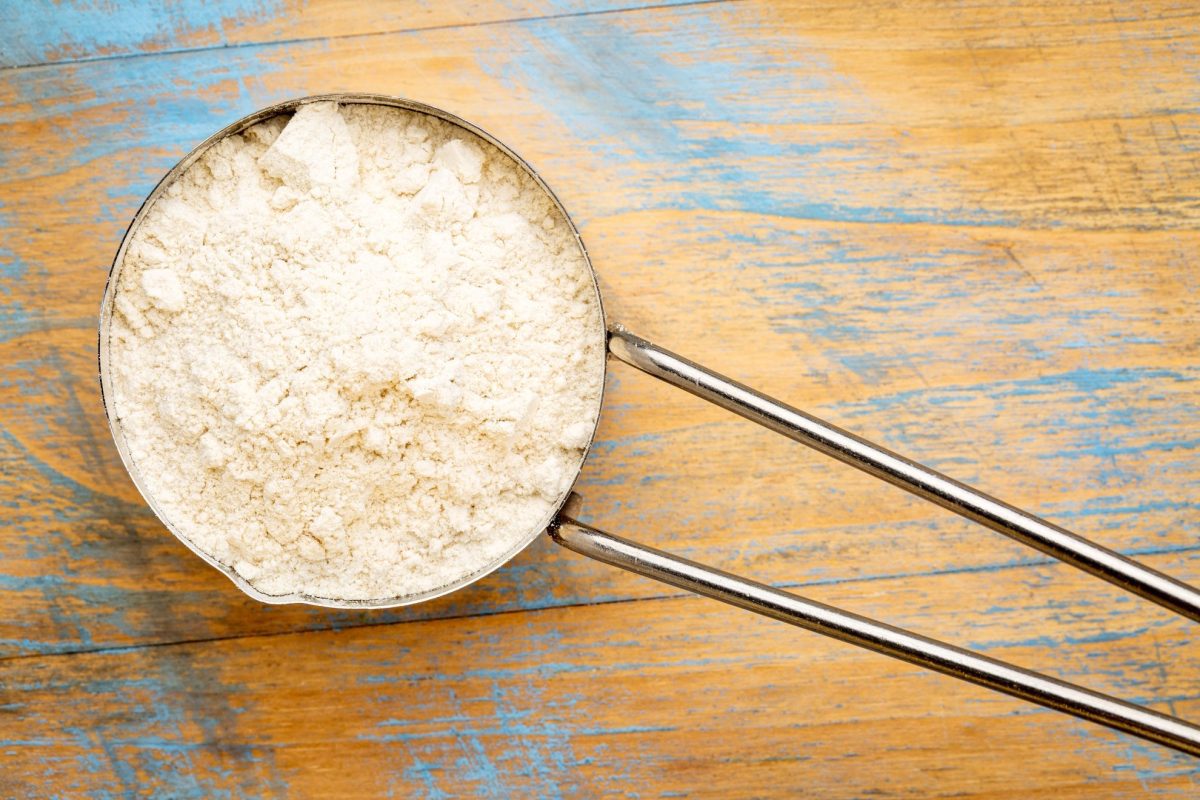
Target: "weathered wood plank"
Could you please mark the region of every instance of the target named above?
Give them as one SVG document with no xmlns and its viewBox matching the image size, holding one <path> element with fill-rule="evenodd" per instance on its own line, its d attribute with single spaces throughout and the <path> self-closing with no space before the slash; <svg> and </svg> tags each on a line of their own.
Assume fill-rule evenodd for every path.
<svg viewBox="0 0 1200 800">
<path fill-rule="evenodd" d="M 621 2 L 584 2 L 577 0 L 442 0 L 432 3 L 408 0 L 383 4 L 333 0 L 179 0 L 169 3 L 104 3 L 71 0 L 51 4 L 19 2 L 0 2 L 0 27 L 6 31 L 4 46 L 0 49 L 0 68 L 184 51 L 205 48 L 225 48 L 265 43 L 376 35 L 406 31 L 423 31 L 448 27 L 487 25 L 522 19 L 606 13 L 648 6 L 690 4 L 696 0 L 632 0 Z"/>
<path fill-rule="evenodd" d="M 1194 760 L 1007 698 L 698 598 L 678 598 L 312 633 L 136 649 L 102 654 L 12 659 L 0 662 L 3 772 L 0 785 L 6 795 L 167 795 L 178 798 L 272 794 L 293 796 L 666 797 L 897 796 L 995 798 L 1187 797 L 1196 791 Z M 982 585 L 973 574 L 910 578 L 820 588 L 820 597 L 925 629 L 953 629 L 987 652 L 1188 716 L 1200 714 L 1200 656 L 1191 626 L 1181 620 L 1123 619 L 1132 603 L 1057 606 L 1040 594 L 1050 584 L 1083 594 L 1091 583 L 1060 566 L 995 573 Z M 1152 559 L 1162 568 L 1200 568 L 1194 556 Z M 930 598 L 970 597 L 959 608 L 930 608 Z"/>
<path fill-rule="evenodd" d="M 948 8 L 936 3 L 723 3 L 580 16 L 572 3 L 548 11 L 575 17 L 498 22 L 547 10 L 531 3 L 409 5 L 381 11 L 341 2 L 279 8 L 263 3 L 171 4 L 167 38 L 146 26 L 89 38 L 72 34 L 71 4 L 55 33 L 15 29 L 31 59 L 96 59 L 0 72 L 0 749 L 0 795 L 479 795 L 1133 797 L 1195 795 L 1192 760 L 693 598 L 559 551 L 543 539 L 486 582 L 416 610 L 369 614 L 261 606 L 245 598 L 166 535 L 137 497 L 115 458 L 97 401 L 93 326 L 106 266 L 129 216 L 158 177 L 195 142 L 239 115 L 286 96 L 349 89 L 405 95 L 446 107 L 490 129 L 533 161 L 576 216 L 601 275 L 611 315 L 651 338 L 1194 582 L 1200 579 L 1196 486 L 1200 484 L 1200 274 L 1190 262 L 1200 240 L 1195 10 L 1184 4 L 993 2 Z M 587 518 L 613 530 L 1181 714 L 1200 719 L 1200 675 L 1193 626 L 681 394 L 616 365 L 598 445 L 580 483 Z"/>
</svg>

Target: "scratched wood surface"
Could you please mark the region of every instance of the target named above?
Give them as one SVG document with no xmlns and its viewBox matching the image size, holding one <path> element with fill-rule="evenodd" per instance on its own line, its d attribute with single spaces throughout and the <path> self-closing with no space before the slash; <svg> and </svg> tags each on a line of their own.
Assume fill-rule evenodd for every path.
<svg viewBox="0 0 1200 800">
<path fill-rule="evenodd" d="M 1196 796 L 1196 760 L 596 565 L 540 541 L 491 578 L 450 597 L 408 610 L 367 613 L 256 605 L 172 539 L 144 507 L 111 448 L 95 380 L 95 320 L 108 262 L 139 201 L 183 152 L 234 118 L 284 97 L 330 91 L 388 92 L 443 106 L 479 124 L 532 160 L 574 214 L 600 274 L 610 315 L 648 337 L 1190 581 L 1200 581 L 1200 271 L 1193 262 L 1200 240 L 1200 18 L 1190 3 L 699 3 L 467 2 L 411 4 L 186 0 L 146 10 L 92 2 L 0 4 L 0 172 L 0 796 L 211 796 L 1094 797 Z M 1200 654 L 1193 625 L 615 364 L 598 442 L 579 485 L 586 518 L 612 530 L 1186 717 L 1200 718 Z"/>
</svg>

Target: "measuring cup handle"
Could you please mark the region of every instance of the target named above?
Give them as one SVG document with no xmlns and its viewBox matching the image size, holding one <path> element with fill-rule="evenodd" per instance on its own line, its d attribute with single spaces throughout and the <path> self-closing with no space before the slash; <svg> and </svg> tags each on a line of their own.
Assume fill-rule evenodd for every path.
<svg viewBox="0 0 1200 800">
<path fill-rule="evenodd" d="M 614 325 L 609 332 L 608 350 L 619 360 L 854 467 L 1138 595 L 1194 621 L 1200 621 L 1200 591 L 1169 576 L 999 500 L 701 366 L 630 333 L 624 326 Z"/>
<path fill-rule="evenodd" d="M 1179 719 L 842 610 L 609 534 L 562 516 L 549 527 L 549 534 L 556 542 L 575 552 L 659 581 L 834 638 L 1152 741 L 1200 757 L 1200 727 Z"/>
</svg>

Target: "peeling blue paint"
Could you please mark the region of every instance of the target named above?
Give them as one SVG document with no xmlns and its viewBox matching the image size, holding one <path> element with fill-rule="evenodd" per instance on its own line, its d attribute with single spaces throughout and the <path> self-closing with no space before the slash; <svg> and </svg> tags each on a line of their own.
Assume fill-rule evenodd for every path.
<svg viewBox="0 0 1200 800">
<path fill-rule="evenodd" d="M 201 35 L 218 45 L 226 43 L 225 30 L 248 22 L 270 19 L 283 13 L 285 9 L 281 0 L 178 0 L 168 3 L 146 2 L 112 3 L 71 0 L 67 2 L 45 3 L 15 1 L 0 4 L 0 26 L 6 31 L 5 46 L 0 52 L 0 68 L 65 60 L 96 58 L 110 54 L 169 49 L 180 39 Z"/>
<path fill-rule="evenodd" d="M 387 720 L 376 726 L 385 730 L 360 734 L 364 740 L 404 745 L 415 765 L 404 772 L 407 778 L 419 777 L 426 788 L 426 797 L 442 797 L 435 773 L 453 776 L 456 785 L 469 784 L 475 797 L 505 799 L 531 789 L 539 797 L 560 798 L 578 788 L 563 780 L 589 761 L 575 752 L 576 742 L 585 737 L 605 737 L 672 731 L 673 726 L 594 726 L 574 714 L 564 715 L 576 701 L 568 696 L 566 710 L 560 701 L 547 702 L 541 681 L 510 682 L 497 679 L 490 682 L 488 725 L 470 724 L 472 718 L 462 714 L 441 719 Z M 486 739 L 499 739 L 505 742 L 503 750 L 485 746 Z M 416 725 L 428 730 L 416 731 L 396 730 Z"/>
<path fill-rule="evenodd" d="M 105 160 L 111 170 L 102 185 L 84 187 L 98 193 L 99 221 L 120 220 L 124 226 L 141 200 L 176 161 L 213 132 L 271 101 L 304 92 L 301 87 L 285 94 L 267 93 L 260 84 L 265 73 L 278 71 L 279 66 L 263 59 L 261 49 L 239 49 L 169 57 L 177 62 L 169 70 L 160 58 L 119 59 L 73 67 L 79 85 L 66 87 L 59 81 L 44 81 L 38 69 L 17 70 L 7 78 L 18 103 L 0 109 L 0 124 L 32 121 L 52 116 L 58 118 L 70 150 L 52 155 L 32 151 L 33 143 L 17 139 L 0 157 L 0 168 L 21 164 L 20 177 L 31 179 L 59 174 L 90 161 Z M 121 201 L 128 207 L 128 213 L 113 214 L 111 203 Z M 103 122 L 96 122 L 95 110 L 104 108 Z M 97 95 L 91 86 L 106 86 L 106 91 Z M 227 90 L 232 85 L 240 91 L 232 97 Z"/>
<path fill-rule="evenodd" d="M 683 10 L 671 18 L 671 31 L 625 25 L 618 17 L 592 17 L 585 26 L 557 19 L 518 22 L 519 45 L 483 55 L 482 65 L 514 94 L 538 93 L 541 105 L 555 114 L 562 129 L 588 146 L 600 169 L 621 175 L 629 209 L 682 208 L 738 210 L 807 219 L 958 225 L 1012 224 L 1005 215 L 976 208 L 957 218 L 938 206 L 921 204 L 922 192 L 911 193 L 891 207 L 868 202 L 873 176 L 855 171 L 860 152 L 879 145 L 853 139 L 788 139 L 759 132 L 759 125 L 803 122 L 813 130 L 868 121 L 877 115 L 871 100 L 818 51 L 793 35 L 774 41 L 766 33 L 755 47 L 728 57 L 729 30 L 721 12 L 706 7 Z M 837 201 L 816 191 L 850 174 L 859 178 L 862 190 Z M 669 53 L 661 45 L 665 34 L 675 45 Z M 751 113 L 744 98 L 756 99 Z"/>
<path fill-rule="evenodd" d="M 628 207 L 733 209 L 818 219 L 955 224 L 1010 224 L 998 215 L 974 208 L 949 213 L 915 200 L 892 207 L 823 201 L 810 187 L 855 174 L 855 150 L 880 145 L 858 141 L 786 141 L 719 123 L 809 121 L 816 125 L 863 121 L 874 113 L 865 96 L 800 41 L 776 42 L 779 53 L 742 52 L 737 59 L 708 58 L 727 44 L 728 31 L 713 13 L 688 11 L 675 31 L 633 31 L 615 18 L 579 24 L 548 20 L 515 26 L 527 35 L 515 61 L 493 52 L 493 74 L 517 91 L 542 91 L 565 127 L 633 188 Z M 262 72 L 279 69 L 262 56 L 272 49 L 249 47 L 151 60 L 117 58 L 52 73 L 41 68 L 6 75 L 21 102 L 0 110 L 0 124 L 59 118 L 70 138 L 53 159 L 0 149 L 0 169 L 23 165 L 22 178 L 58 175 L 92 160 L 105 164 L 105 180 L 79 189 L 95 199 L 95 217 L 116 240 L 136 205 L 166 168 L 198 141 L 241 114 L 306 87 L 263 88 Z M 447 797 L 438 782 L 450 776 L 475 782 L 482 797 L 509 797 L 517 786 L 533 785 L 542 796 L 578 793 L 579 787 L 558 783 L 588 762 L 585 739 L 674 731 L 668 726 L 596 726 L 572 695 L 549 702 L 542 688 L 560 676 L 584 676 L 598 668 L 554 652 L 558 631 L 526 639 L 530 650 L 468 674 L 490 683 L 496 724 L 473 725 L 460 700 L 456 712 L 421 723 L 439 726 L 431 733 L 405 731 L 412 721 L 389 719 L 362 738 L 406 746 L 395 773 L 422 786 L 426 797 Z M 8 431 L 0 430 L 0 452 L 54 493 L 55 502 L 40 506 L 16 491 L 2 499 L 6 524 L 32 561 L 65 564 L 61 575 L 0 574 L 0 589 L 41 593 L 53 630 L 0 643 L 11 651 L 45 654 L 111 647 L 109 629 L 135 640 L 146 631 L 129 609 L 171 611 L 171 600 L 193 607 L 200 601 L 172 587 L 130 590 L 100 574 L 78 574 L 118 547 L 139 554 L 138 532 L 105 527 L 105 519 L 147 519 L 149 511 L 82 486 L 24 448 Z M 147 774 L 171 797 L 224 797 L 236 775 L 214 771 L 215 780 L 199 775 L 191 755 L 219 742 L 248 776 L 244 793 L 287 791 L 267 749 L 239 743 L 229 733 L 239 686 L 220 680 L 185 654 L 166 657 L 154 676 L 129 680 L 98 678 L 79 687 L 83 698 L 112 697 L 129 718 L 65 732 L 83 751 L 70 765 L 97 780 L 96 796 L 128 796 Z M 1032 378 L 886 394 L 860 404 L 833 405 L 834 416 L 885 415 L 897 407 L 951 410 L 983 397 L 999 408 L 1011 397 L 1031 402 L 1072 392 L 1078 414 L 1055 411 L 1044 430 L 1068 436 L 1056 458 L 1108 460 L 1169 450 L 1189 459 L 1200 441 L 1189 436 L 1136 436 L 1162 398 L 1140 388 L 1197 381 L 1195 370 L 1081 368 Z M 922 312 L 902 285 L 875 269 L 893 255 L 868 255 L 840 245 L 819 258 L 771 265 L 776 283 L 759 297 L 777 330 L 811 335 L 828 343 L 857 343 L 899 321 L 885 317 L 891 305 Z M 0 17 L 28 35 L 7 52 L 23 59 L 156 45 L 161 31 L 205 30 L 276 12 L 270 2 L 222 0 L 215 6 L 186 0 L 168 7 L 123 10 L 79 2 L 68 4 L 57 32 L 36 22 L 54 11 L 24 4 L 0 8 Z M 800 565 L 791 587 L 890 580 L 901 577 L 1023 569 L 1036 585 L 1043 557 L 907 573 L 838 575 L 827 559 L 826 530 L 781 532 L 779 544 L 756 542 L 733 548 L 731 560 L 790 555 Z M 554 572 L 534 563 L 515 563 L 496 582 L 520 586 L 486 605 L 477 596 L 451 598 L 427 612 L 393 611 L 370 614 L 371 624 L 441 614 L 493 612 L 626 598 L 587 584 L 556 588 Z M 1077 503 L 1046 502 L 1050 517 L 1126 526 L 1132 517 L 1158 514 L 1191 526 L 1199 503 L 1124 492 Z M 0 341 L 55 323 L 12 298 L 14 286 L 46 267 L 0 248 Z M 830 267 L 846 270 L 845 281 L 866 287 L 858 318 L 833 319 L 824 309 L 831 285 L 797 275 Z M 976 636 L 981 648 L 1104 644 L 1147 633 L 1144 629 L 1005 641 Z M 633 459 L 672 444 L 672 431 L 600 439 L 596 457 Z M 887 354 L 840 356 L 840 365 L 866 381 L 882 382 L 903 361 Z M 910 273 L 944 288 L 942 299 L 969 296 L 947 279 L 947 259 L 911 258 Z M 359 678 L 385 702 L 389 686 L 431 679 L 388 668 Z M 1138 777 L 1149 781 L 1177 764 L 1156 747 L 1130 751 L 1129 764 L 1151 763 Z M 4 383 L 33 395 L 42 363 L 5 364 Z M 313 610 L 302 625 L 313 629 L 362 624 L 368 615 Z M 55 409 L 19 405 L 3 409 L 13 413 L 83 415 L 80 404 L 58 397 Z M 731 234 L 701 229 L 696 237 L 761 244 L 776 233 Z M 657 482 L 669 476 L 631 471 L 590 486 Z M 20 538 L 31 514 L 49 514 L 48 536 Z M 1196 546 L 1126 547 L 1134 555 L 1194 553 Z M 738 96 L 760 96 L 762 120 L 747 120 Z M 1087 351 L 1099 334 L 1083 330 L 1060 347 Z M 992 320 L 1001 329 L 1020 329 L 1035 317 L 1017 313 Z M 673 664 L 719 673 L 726 661 L 700 658 Z M 0 746 L 53 748 L 61 741 L 14 738 Z M 1112 482 L 1133 480 L 1129 472 L 1117 466 L 1092 473 Z M 1096 311 L 1066 313 L 1063 324 L 1084 329 Z M 934 463 L 977 468 L 978 458 L 950 454 Z M 662 35 L 686 44 L 674 60 L 663 57 Z M 605 671 L 641 672 L 655 665 L 632 662 L 603 666 Z M 71 126 L 103 106 L 106 123 L 93 127 Z M 19 228 L 13 209 L 0 208 L 0 231 Z M 1196 416 L 1196 406 L 1172 398 L 1173 413 Z M 64 599 L 107 612 L 84 618 Z M 606 793 L 628 792 L 618 768 Z M 1147 660 L 1128 667 L 1132 677 L 1160 665 Z M 864 536 L 881 535 L 888 526 L 858 526 Z M 126 15 L 123 28 L 101 22 L 114 13 Z M 1157 338 L 1129 336 L 1123 344 L 1156 344 Z M 911 436 L 904 428 L 888 427 L 888 435 L 902 441 Z M 638 172 L 647 160 L 661 168 L 655 175 Z M 760 267 L 750 255 L 730 268 Z M 505 747 L 488 746 L 487 736 L 503 736 Z M 1109 401 L 1119 391 L 1141 401 Z M 906 528 L 917 532 L 930 528 L 923 519 Z M 1026 344 L 1035 359 L 1043 356 L 1035 342 Z M 1113 607 L 1127 608 L 1131 599 L 1119 596 Z M 638 510 L 616 501 L 613 512 Z M 195 691 L 219 683 L 221 693 Z"/>
</svg>

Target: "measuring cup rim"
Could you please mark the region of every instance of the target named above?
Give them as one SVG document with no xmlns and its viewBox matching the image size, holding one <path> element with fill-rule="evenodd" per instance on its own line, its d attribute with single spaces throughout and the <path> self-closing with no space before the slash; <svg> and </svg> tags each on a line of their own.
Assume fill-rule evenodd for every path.
<svg viewBox="0 0 1200 800">
<path fill-rule="evenodd" d="M 559 198 L 526 160 L 487 131 L 445 110 L 416 101 L 387 95 L 364 93 L 330 93 L 289 99 L 260 109 L 229 124 L 197 145 L 163 176 L 140 206 L 126 230 L 108 273 L 98 320 L 98 376 L 104 413 L 121 461 L 138 491 L 164 527 L 195 554 L 222 573 L 242 591 L 260 602 L 271 604 L 301 604 L 331 608 L 387 608 L 411 605 L 435 599 L 468 586 L 498 569 L 530 545 L 556 518 L 568 501 L 592 447 L 604 402 L 607 368 L 606 350 L 601 350 L 601 391 L 596 403 L 596 419 L 571 483 L 554 504 L 550 514 L 502 555 L 475 572 L 439 588 L 417 593 L 378 599 L 354 600 L 321 597 L 301 592 L 272 595 L 259 590 L 232 568 L 202 550 L 176 527 L 157 504 L 131 457 L 124 435 L 123 424 L 109 405 L 113 396 L 108 367 L 108 344 L 118 279 L 128 247 L 149 210 L 166 190 L 216 143 L 273 117 L 293 113 L 303 105 L 319 102 L 386 106 L 434 117 L 469 132 L 495 147 L 523 169 L 551 200 L 569 226 L 590 276 L 599 315 L 600 328 L 596 334 L 606 340 L 608 327 L 598 280 L 588 252 L 576 225 Z"/>
</svg>

